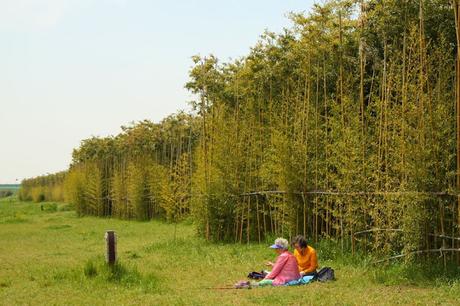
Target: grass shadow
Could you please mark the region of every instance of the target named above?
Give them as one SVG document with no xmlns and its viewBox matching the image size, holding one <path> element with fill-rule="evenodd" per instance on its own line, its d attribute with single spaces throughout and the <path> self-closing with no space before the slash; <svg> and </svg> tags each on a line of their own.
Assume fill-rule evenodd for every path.
<svg viewBox="0 0 460 306">
<path fill-rule="evenodd" d="M 455 262 L 448 262 L 445 267 L 444 264 L 433 259 L 420 259 L 411 263 L 405 263 L 399 262 L 386 264 L 379 267 L 374 267 L 372 278 L 376 283 L 388 285 L 398 285 L 402 284 L 407 285 L 412 285 L 428 287 L 434 287 L 442 285 L 452 285 L 460 283 L 460 268 Z"/>
<path fill-rule="evenodd" d="M 72 227 L 72 226 L 67 224 L 64 224 L 60 225 L 53 225 L 46 227 L 46 229 L 51 230 L 59 230 L 68 229 Z"/>
<path fill-rule="evenodd" d="M 144 275 L 139 272 L 136 266 L 125 264 L 119 260 L 113 265 L 108 265 L 103 257 L 95 257 L 97 258 L 90 259 L 86 262 L 83 268 L 83 273 L 86 280 L 94 280 L 95 282 L 109 284 L 115 284 L 123 286 L 127 288 L 136 288 L 134 287 L 142 288 L 146 292 L 158 292 L 161 288 L 161 283 L 156 275 L 149 273 L 151 274 Z"/>
</svg>

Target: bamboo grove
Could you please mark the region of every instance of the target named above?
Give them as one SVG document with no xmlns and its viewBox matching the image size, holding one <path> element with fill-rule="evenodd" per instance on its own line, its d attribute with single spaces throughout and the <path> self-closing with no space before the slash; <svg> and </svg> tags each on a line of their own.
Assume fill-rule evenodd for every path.
<svg viewBox="0 0 460 306">
<path fill-rule="evenodd" d="M 164 217 L 170 220 L 178 221 L 189 215 L 190 210 L 192 150 L 198 138 L 197 119 L 188 114 L 179 113 L 168 117 L 158 125 L 146 120 L 129 126 L 122 127 L 122 133 L 114 137 L 101 138 L 93 137 L 82 141 L 81 146 L 73 151 L 73 160 L 69 170 L 55 179 L 55 175 L 40 177 L 23 181 L 19 196 L 24 199 L 43 200 L 64 200 L 74 204 L 79 215 L 113 216 L 120 218 L 146 220 L 156 217 Z M 59 186 L 62 191 L 57 198 L 52 191 Z"/>
<path fill-rule="evenodd" d="M 394 0 L 366 1 L 336 0 L 313 6 L 308 14 L 291 14 L 293 26 L 278 34 L 266 31 L 246 57 L 223 63 L 213 56 L 194 56 L 187 87 L 196 97 L 192 112 L 173 115 L 156 124 L 145 120 L 127 127 L 116 137 L 86 139 L 74 152 L 71 167 L 64 175 L 59 174 L 65 199 L 73 203 L 80 214 L 142 219 L 162 217 L 175 222 L 191 215 L 200 234 L 210 240 L 244 242 L 261 241 L 268 235 L 290 236 L 302 233 L 314 241 L 324 238 L 340 241 L 345 249 L 357 246 L 382 254 L 409 253 L 422 249 L 458 249 L 459 223 L 457 152 L 457 70 L 456 2 L 444 0 Z M 43 177 L 24 181 L 22 192 L 23 197 L 30 197 L 40 187 L 55 186 L 56 178 L 47 183 Z"/>
</svg>

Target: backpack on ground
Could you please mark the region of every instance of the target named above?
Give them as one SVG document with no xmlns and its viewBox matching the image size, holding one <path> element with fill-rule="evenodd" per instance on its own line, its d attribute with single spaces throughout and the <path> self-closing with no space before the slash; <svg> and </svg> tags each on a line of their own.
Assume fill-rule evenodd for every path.
<svg viewBox="0 0 460 306">
<path fill-rule="evenodd" d="M 260 279 L 264 279 L 265 277 L 268 273 L 264 272 L 266 271 L 262 271 L 260 272 L 250 272 L 247 277 L 251 279 L 259 280 Z"/>
<path fill-rule="evenodd" d="M 331 281 L 331 280 L 335 280 L 334 270 L 330 267 L 325 267 L 318 271 L 316 275 L 315 280 L 322 282 Z"/>
</svg>

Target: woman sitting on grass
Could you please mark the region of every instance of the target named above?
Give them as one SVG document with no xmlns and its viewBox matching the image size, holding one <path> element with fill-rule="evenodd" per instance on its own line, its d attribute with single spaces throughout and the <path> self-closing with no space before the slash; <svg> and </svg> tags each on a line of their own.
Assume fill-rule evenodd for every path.
<svg viewBox="0 0 460 306">
<path fill-rule="evenodd" d="M 278 256 L 275 263 L 269 262 L 268 261 L 267 265 L 272 266 L 272 270 L 263 280 L 258 283 L 259 286 L 264 286 L 271 285 L 276 286 L 283 285 L 290 281 L 299 279 L 300 277 L 299 271 L 296 258 L 288 251 L 288 246 L 289 244 L 287 240 L 283 238 L 277 238 L 274 243 L 270 248 L 274 249 Z"/>
<path fill-rule="evenodd" d="M 307 242 L 304 236 L 299 235 L 294 238 L 291 245 L 295 248 L 294 255 L 297 261 L 299 270 L 301 276 L 308 275 L 314 275 L 318 267 L 317 256 L 316 250 L 310 246 L 308 246 Z"/>
</svg>

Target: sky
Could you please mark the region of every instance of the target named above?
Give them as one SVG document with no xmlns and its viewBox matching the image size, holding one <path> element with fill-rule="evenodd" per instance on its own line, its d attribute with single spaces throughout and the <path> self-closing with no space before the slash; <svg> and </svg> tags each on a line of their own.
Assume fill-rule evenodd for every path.
<svg viewBox="0 0 460 306">
<path fill-rule="evenodd" d="M 308 12 L 315 0 L 184 0 L 168 1 L 146 0 L 0 0 L 0 184 L 18 183 L 23 179 L 66 170 L 71 162 L 72 150 L 80 145 L 81 140 L 95 136 L 103 137 L 120 133 L 120 126 L 146 119 L 156 122 L 177 111 L 190 109 L 188 103 L 194 97 L 184 88 L 192 64 L 191 56 L 215 54 L 223 62 L 246 55 L 265 30 L 279 32 L 291 24 L 287 16 L 289 12 Z"/>
</svg>

